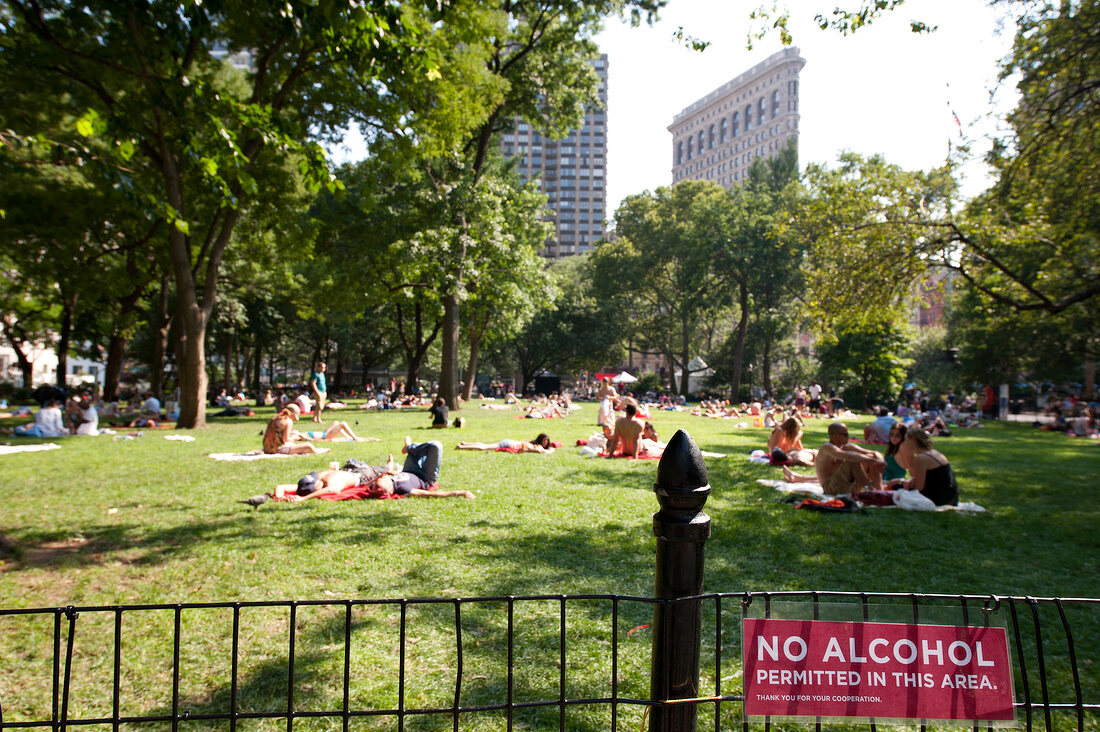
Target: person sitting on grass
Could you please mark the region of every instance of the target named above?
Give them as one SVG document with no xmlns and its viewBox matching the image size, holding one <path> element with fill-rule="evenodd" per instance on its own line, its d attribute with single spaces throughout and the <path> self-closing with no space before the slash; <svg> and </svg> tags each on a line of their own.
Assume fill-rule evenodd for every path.
<svg viewBox="0 0 1100 732">
<path fill-rule="evenodd" d="M 449 427 L 449 408 L 444 398 L 438 395 L 429 411 L 432 416 L 432 428 L 439 429 Z"/>
<path fill-rule="evenodd" d="M 802 438 L 803 434 L 801 420 L 793 414 L 772 430 L 767 443 L 767 451 L 769 455 L 774 455 L 777 448 L 794 465 L 813 465 L 817 452 L 803 448 Z M 781 455 L 776 461 L 782 461 Z"/>
<path fill-rule="evenodd" d="M 918 491 L 938 506 L 947 505 L 958 505 L 958 490 L 953 470 L 947 458 L 933 448 L 932 438 L 921 428 L 912 428 L 907 431 L 904 444 L 907 452 L 912 455 L 910 471 L 913 476 L 907 481 L 891 481 L 890 488 Z"/>
<path fill-rule="evenodd" d="M 535 439 L 529 442 L 525 442 L 508 439 L 503 439 L 496 443 L 462 441 L 456 445 L 455 449 L 491 451 L 498 450 L 512 452 L 527 452 L 550 453 L 556 451 L 552 445 L 550 439 L 546 433 L 540 433 Z"/>
<path fill-rule="evenodd" d="M 93 436 L 98 435 L 98 414 L 92 401 L 88 394 L 72 401 L 73 407 L 70 413 L 70 423 L 73 435 Z"/>
<path fill-rule="evenodd" d="M 413 444 L 407 435 L 402 451 L 406 456 L 402 470 L 397 470 L 393 455 L 389 455 L 386 465 L 376 466 L 348 463 L 341 469 L 310 473 L 299 480 L 297 485 L 276 485 L 273 496 L 276 501 L 297 502 L 326 495 L 339 493 L 349 488 L 363 486 L 376 488 L 383 493 L 404 496 L 439 498 L 459 497 L 473 500 L 476 496 L 468 490 L 429 490 L 439 481 L 443 445 L 437 441 Z"/>
<path fill-rule="evenodd" d="M 875 444 L 889 444 L 889 432 L 895 421 L 884 407 L 876 407 L 876 418 L 870 423 L 864 426 L 863 431 L 864 441 Z"/>
<path fill-rule="evenodd" d="M 622 455 L 637 458 L 641 449 L 641 437 L 644 425 L 635 418 L 638 409 L 632 404 L 628 404 L 624 411 L 624 416 L 617 419 L 613 431 L 608 440 L 607 449 L 608 456 L 614 456 L 617 447 Z"/>
<path fill-rule="evenodd" d="M 885 460 L 879 453 L 849 443 L 849 434 L 847 426 L 840 422 L 834 422 L 828 426 L 828 441 L 820 448 L 814 461 L 815 475 L 805 476 L 795 473 L 787 467 L 783 467 L 785 481 L 792 483 L 805 482 L 818 482 L 827 495 L 838 495 L 859 492 L 874 485 L 872 475 L 877 467 L 880 473 Z"/>
<path fill-rule="evenodd" d="M 329 448 L 318 448 L 309 442 L 303 440 L 303 435 L 292 428 L 293 424 L 301 416 L 301 411 L 297 404 L 291 403 L 273 417 L 268 424 L 263 435 L 263 450 L 265 454 L 280 454 L 287 455 L 310 454 L 318 454 L 329 452 Z"/>
<path fill-rule="evenodd" d="M 69 436 L 69 432 L 65 427 L 58 399 L 50 398 L 36 415 L 34 423 L 30 424 L 17 426 L 14 430 L 14 436 L 50 438 Z"/>
</svg>

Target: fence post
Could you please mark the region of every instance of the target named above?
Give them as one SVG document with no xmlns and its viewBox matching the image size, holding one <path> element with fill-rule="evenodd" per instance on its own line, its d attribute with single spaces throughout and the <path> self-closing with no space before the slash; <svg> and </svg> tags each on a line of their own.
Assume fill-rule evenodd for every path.
<svg viewBox="0 0 1100 732">
<path fill-rule="evenodd" d="M 656 539 L 656 599 L 663 600 L 700 595 L 703 587 L 703 552 L 706 539 L 710 537 L 710 517 L 701 511 L 710 493 L 707 471 L 700 451 L 688 433 L 678 430 L 669 442 L 659 463 L 654 488 L 661 509 L 653 516 L 653 528 Z M 651 701 L 698 698 L 702 609 L 701 600 L 683 602 L 657 603 L 654 608 L 651 672 Z M 696 703 L 652 707 L 649 732 L 694 732 L 696 725 Z"/>
</svg>

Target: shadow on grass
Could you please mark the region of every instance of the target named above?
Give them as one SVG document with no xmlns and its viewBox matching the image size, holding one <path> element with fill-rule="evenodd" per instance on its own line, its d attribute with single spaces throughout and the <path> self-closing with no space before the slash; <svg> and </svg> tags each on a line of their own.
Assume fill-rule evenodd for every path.
<svg viewBox="0 0 1100 732">
<path fill-rule="evenodd" d="M 452 706 L 479 707 L 507 704 L 509 683 L 507 620 L 502 602 L 463 604 L 460 645 L 456 631 L 457 614 L 451 606 L 409 606 L 406 616 L 404 690 L 400 690 L 400 616 L 397 606 L 355 606 L 349 624 L 342 604 L 312 609 L 324 615 L 310 622 L 299 611 L 294 649 L 293 707 L 296 712 L 330 715 L 321 720 L 298 719 L 294 727 L 332 729 L 341 717 L 344 700 L 345 631 L 352 638 L 347 681 L 349 710 L 363 712 L 436 709 Z M 515 612 L 515 664 L 511 671 L 511 692 L 513 703 L 555 702 L 559 699 L 558 642 L 557 626 L 551 619 Z M 235 689 L 238 713 L 272 715 L 260 728 L 281 726 L 289 703 L 290 663 L 287 608 L 270 608 L 284 619 L 266 640 L 281 643 L 281 650 L 268 643 L 269 653 L 259 663 L 242 664 Z M 183 694 L 178 704 L 180 713 L 189 716 L 230 714 L 235 691 L 231 678 L 220 675 L 216 684 L 192 697 Z M 560 709 L 552 706 L 513 710 L 513 719 L 518 728 L 557 729 Z M 568 729 L 583 732 L 608 729 L 609 706 L 583 712 L 567 710 Z M 406 715 L 403 727 L 413 730 L 440 730 L 453 728 L 454 713 L 445 711 Z M 496 729 L 507 713 L 500 709 L 461 712 L 461 725 L 465 730 L 487 716 Z M 225 720 L 188 722 L 188 729 L 226 729 Z M 171 716 L 173 707 L 168 700 L 142 714 Z M 610 673 L 610 662 L 604 657 L 604 669 L 585 668 L 584 675 Z M 396 723 L 397 713 L 364 718 Z M 531 655 L 542 656 L 551 663 L 531 664 Z M 218 659 L 210 664 L 228 668 L 230 659 Z M 609 687 L 598 691 L 599 696 L 610 695 Z"/>
<path fill-rule="evenodd" d="M 352 529 L 342 523 L 335 526 L 331 515 L 322 510 L 290 512 L 288 508 L 279 514 L 247 510 L 214 520 L 150 530 L 137 524 L 102 524 L 83 527 L 78 535 L 48 530 L 28 529 L 21 532 L 16 546 L 20 553 L 20 562 L 14 570 L 46 567 L 54 569 L 74 568 L 117 561 L 140 566 L 149 566 L 199 554 L 207 545 L 231 546 L 240 551 L 263 550 L 268 546 L 270 528 L 276 524 L 304 544 L 336 540 L 364 545 L 381 543 L 383 531 L 401 530 L 409 524 L 409 516 L 395 513 L 366 513 L 356 518 Z"/>
</svg>

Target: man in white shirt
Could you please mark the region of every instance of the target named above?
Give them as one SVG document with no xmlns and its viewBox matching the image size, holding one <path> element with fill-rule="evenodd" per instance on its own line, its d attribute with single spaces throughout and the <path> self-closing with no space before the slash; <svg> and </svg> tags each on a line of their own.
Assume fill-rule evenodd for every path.
<svg viewBox="0 0 1100 732">
<path fill-rule="evenodd" d="M 161 404 L 154 394 L 149 393 L 143 404 L 143 412 L 152 415 L 159 417 L 161 414 Z"/>
<path fill-rule="evenodd" d="M 821 402 L 820 398 L 822 391 L 822 387 L 813 379 L 808 390 L 809 401 L 808 405 L 812 413 L 816 415 L 820 413 Z"/>
<path fill-rule="evenodd" d="M 51 438 L 65 436 L 69 434 L 65 428 L 60 407 L 60 402 L 56 399 L 50 399 L 39 411 L 33 424 L 17 426 L 14 433 L 18 436 Z"/>
</svg>

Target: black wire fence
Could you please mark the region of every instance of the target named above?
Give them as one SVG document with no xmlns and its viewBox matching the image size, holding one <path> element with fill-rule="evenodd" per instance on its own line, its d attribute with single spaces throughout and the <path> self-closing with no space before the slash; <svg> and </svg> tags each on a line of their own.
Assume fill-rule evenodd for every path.
<svg viewBox="0 0 1100 732">
<path fill-rule="evenodd" d="M 742 618 L 790 616 L 909 623 L 997 624 L 1006 628 L 1013 665 L 1017 725 L 1023 729 L 1072 730 L 1100 729 L 1100 671 L 1094 657 L 1100 647 L 1100 600 L 889 593 L 767 592 L 707 594 L 671 600 L 609 595 L 549 595 L 421 599 L 205 603 L 0 610 L 0 730 L 88 728 L 182 730 L 336 729 L 457 730 L 474 729 L 643 730 L 654 710 L 682 704 L 696 705 L 699 730 L 785 729 L 783 720 L 745 718 L 740 634 Z M 651 700 L 651 621 L 657 606 L 693 602 L 701 611 L 700 685 L 695 699 Z M 967 728 L 994 729 L 985 723 Z"/>
</svg>

